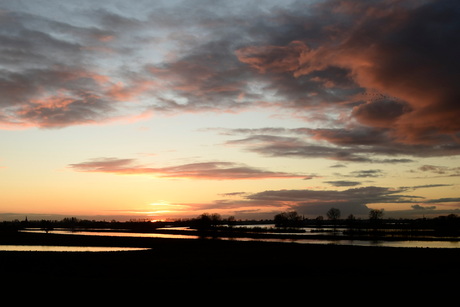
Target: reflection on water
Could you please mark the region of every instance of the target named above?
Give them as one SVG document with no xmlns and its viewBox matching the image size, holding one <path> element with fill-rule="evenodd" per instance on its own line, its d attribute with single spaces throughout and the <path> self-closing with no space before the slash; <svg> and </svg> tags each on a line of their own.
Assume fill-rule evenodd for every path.
<svg viewBox="0 0 460 307">
<path fill-rule="evenodd" d="M 51 252 L 110 252 L 127 251 L 131 251 L 148 250 L 148 248 L 137 248 L 115 247 L 104 247 L 82 246 L 54 246 L 32 245 L 0 245 L 0 251 L 28 251 Z"/>
<path fill-rule="evenodd" d="M 343 245 L 366 246 L 396 247 L 415 248 L 459 248 L 460 246 L 458 241 L 418 241 L 414 240 L 398 241 L 389 241 L 381 240 L 377 241 L 365 240 L 297 240 L 300 241 L 307 241 L 305 242 L 299 242 L 297 243 L 314 244 L 330 244 Z"/>
<path fill-rule="evenodd" d="M 456 241 L 409 241 L 411 240 L 403 241 L 388 241 L 380 240 L 382 241 L 362 240 L 337 240 L 329 239 L 325 240 L 319 239 L 264 239 L 242 238 L 220 238 L 218 239 L 225 240 L 252 241 L 275 242 L 288 242 L 292 243 L 305 244 L 336 245 L 361 246 L 369 246 L 392 247 L 415 248 L 460 248 L 460 242 Z"/>
<path fill-rule="evenodd" d="M 142 233 L 122 232 L 100 231 L 102 232 L 94 231 L 73 231 L 58 230 L 49 232 L 55 234 L 78 235 L 104 236 L 115 237 L 136 237 L 159 238 L 169 238 L 192 239 L 196 239 L 200 236 L 192 235 L 173 234 L 151 233 Z M 38 230 L 22 230 L 21 232 L 43 233 L 46 231 Z"/>
<path fill-rule="evenodd" d="M 331 239 L 305 239 L 301 238 L 297 239 L 262 238 L 255 238 L 233 237 L 229 238 L 225 237 L 218 237 L 219 240 L 250 241 L 277 242 L 307 244 L 324 244 L 341 245 L 364 246 L 400 247 L 413 248 L 460 248 L 460 241 L 430 240 L 431 241 L 415 240 L 349 240 L 341 239 L 337 240 Z M 143 233 L 100 231 L 102 232 L 84 231 L 72 231 L 58 230 L 51 233 L 73 235 L 71 234 L 82 235 L 105 236 L 130 237 L 161 238 L 197 239 L 201 237 L 196 235 L 156 233 Z M 23 232 L 31 232 L 44 233 L 44 231 L 38 230 L 23 230 Z"/>
</svg>

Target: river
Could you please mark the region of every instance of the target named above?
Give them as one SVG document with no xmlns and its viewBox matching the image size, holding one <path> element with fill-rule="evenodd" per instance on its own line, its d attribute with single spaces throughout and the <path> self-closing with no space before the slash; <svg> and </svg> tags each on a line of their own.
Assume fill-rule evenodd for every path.
<svg viewBox="0 0 460 307">
<path fill-rule="evenodd" d="M 147 250 L 150 248 L 139 248 L 117 247 L 106 247 L 84 246 L 59 246 L 37 245 L 0 245 L 0 251 L 22 251 L 45 252 L 108 252 L 131 251 Z"/>
<path fill-rule="evenodd" d="M 217 238 L 220 240 L 256 241 L 271 242 L 278 242 L 304 244 L 325 244 L 340 245 L 363 246 L 377 246 L 388 247 L 411 248 L 460 248 L 460 241 L 433 240 L 435 239 L 427 240 L 360 240 L 338 239 L 309 239 L 304 236 L 300 237 L 297 239 L 268 238 L 222 237 Z M 59 229 L 51 231 L 51 233 L 59 234 L 74 235 L 108 236 L 127 237 L 161 238 L 186 239 L 197 239 L 201 237 L 193 233 L 195 232 L 191 230 L 189 234 L 146 233 L 125 232 L 115 231 L 72 231 Z M 23 232 L 28 232 L 43 233 L 43 230 L 23 230 Z M 308 231 L 307 233 L 300 233 L 300 235 L 308 235 Z"/>
</svg>

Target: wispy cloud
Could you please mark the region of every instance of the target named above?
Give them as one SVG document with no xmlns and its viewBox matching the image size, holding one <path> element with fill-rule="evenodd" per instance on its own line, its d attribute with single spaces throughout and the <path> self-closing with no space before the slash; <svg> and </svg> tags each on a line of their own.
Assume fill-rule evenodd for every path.
<svg viewBox="0 0 460 307">
<path fill-rule="evenodd" d="M 240 146 L 249 151 L 256 152 L 262 155 L 280 157 L 315 158 L 324 158 L 341 161 L 354 162 L 367 162 L 393 164 L 414 162 L 414 157 L 454 156 L 460 153 L 460 145 L 443 145 L 435 146 L 419 144 L 415 145 L 399 143 L 389 136 L 389 131 L 360 126 L 352 126 L 345 128 L 321 128 L 315 129 L 304 127 L 289 129 L 270 127 L 255 129 L 229 129 L 215 130 L 224 135 L 228 136 L 246 134 L 246 138 L 233 139 L 226 142 L 227 145 Z"/>
<path fill-rule="evenodd" d="M 296 178 L 311 179 L 313 176 L 299 174 L 269 171 L 240 164 L 231 162 L 214 162 L 194 163 L 168 167 L 156 168 L 148 167 L 138 164 L 136 160 L 132 159 L 102 158 L 80 163 L 72 164 L 68 165 L 72 169 L 83 172 L 94 172 L 109 173 L 127 175 L 151 175 L 166 178 L 181 178 L 211 180 L 232 180 L 253 179 Z"/>
<path fill-rule="evenodd" d="M 403 156 L 410 156 L 429 155 L 429 153 L 424 153 L 416 152 L 414 148 L 407 151 L 391 146 L 391 148 L 385 148 L 378 145 L 374 146 L 361 146 L 357 144 L 345 146 L 336 146 L 332 144 L 323 143 L 297 137 L 273 135 L 252 135 L 245 138 L 227 141 L 226 144 L 232 146 L 240 146 L 249 151 L 258 153 L 265 156 L 303 158 L 323 158 L 347 162 L 364 162 L 385 163 L 392 164 L 413 162 L 413 160 Z M 396 156 L 395 158 L 390 156 Z"/>
<path fill-rule="evenodd" d="M 437 174 L 437 175 L 449 177 L 453 177 L 460 176 L 460 167 L 450 167 L 442 166 L 428 165 L 424 165 L 419 168 L 419 171 Z"/>
<path fill-rule="evenodd" d="M 333 181 L 326 181 L 324 182 L 333 185 L 331 186 L 340 187 L 347 187 L 361 185 L 361 182 L 356 181 L 340 180 L 335 180 Z"/>
</svg>

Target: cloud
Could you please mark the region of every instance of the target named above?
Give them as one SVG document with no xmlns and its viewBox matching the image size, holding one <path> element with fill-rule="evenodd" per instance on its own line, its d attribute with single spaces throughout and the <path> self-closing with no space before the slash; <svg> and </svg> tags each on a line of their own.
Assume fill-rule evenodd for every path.
<svg viewBox="0 0 460 307">
<path fill-rule="evenodd" d="M 125 175 L 151 175 L 166 178 L 181 178 L 211 180 L 237 180 L 248 179 L 303 178 L 312 178 L 312 176 L 290 173 L 269 171 L 231 162 L 214 162 L 194 163 L 168 167 L 156 168 L 148 167 L 137 164 L 137 160 L 131 159 L 103 158 L 80 163 L 70 164 L 69 167 L 77 171 L 84 172 L 94 172 L 109 173 Z"/>
<path fill-rule="evenodd" d="M 349 176 L 353 177 L 362 178 L 374 178 L 383 176 L 383 171 L 379 169 L 371 169 L 369 170 L 363 170 L 355 171 L 351 172 Z"/>
<path fill-rule="evenodd" d="M 257 107 L 276 107 L 317 124 L 317 128 L 308 130 L 309 143 L 303 138 L 284 139 L 254 135 L 239 144 L 251 145 L 250 149 L 271 156 L 324 157 L 340 161 L 393 163 L 411 162 L 408 157 L 455 155 L 460 153 L 459 91 L 458 80 L 460 44 L 457 35 L 460 29 L 460 7 L 453 1 L 390 1 L 324 0 L 310 3 L 296 2 L 272 5 L 268 2 L 256 5 L 236 2 L 228 3 L 201 1 L 178 5 L 135 5 L 124 11 L 117 10 L 109 5 L 75 11 L 72 19 L 58 18 L 50 14 L 40 15 L 14 9 L 2 11 L 0 38 L 0 62 L 2 69 L 0 81 L 0 124 L 12 127 L 61 127 L 102 122 L 122 116 L 135 116 L 148 110 L 175 114 L 183 112 L 239 112 Z M 159 54 L 154 59 L 147 51 L 154 45 Z"/>
<path fill-rule="evenodd" d="M 411 112 L 410 106 L 406 103 L 399 101 L 390 100 L 386 99 L 380 99 L 378 100 L 371 100 L 357 106 L 353 108 L 352 113 L 355 119 L 364 124 L 375 127 L 386 128 L 396 123 L 403 114 Z"/>
<path fill-rule="evenodd" d="M 415 210 L 435 210 L 436 208 L 436 206 L 426 206 L 416 205 L 412 205 L 411 208 Z"/>
<path fill-rule="evenodd" d="M 460 197 L 452 197 L 450 198 L 443 198 L 433 199 L 425 201 L 425 203 L 437 203 L 456 202 L 460 204 Z"/>
<path fill-rule="evenodd" d="M 411 205 L 411 210 L 400 209 L 393 211 L 386 211 L 389 217 L 414 217 L 414 213 L 421 212 L 426 215 L 428 214 L 433 216 L 457 212 L 460 202 L 458 198 L 427 199 L 412 193 L 419 189 L 438 186 L 436 185 L 429 185 L 425 186 L 418 186 L 393 188 L 374 186 L 359 187 L 342 190 L 327 190 L 301 189 L 291 190 L 287 189 L 281 190 L 268 190 L 255 193 L 239 192 L 220 194 L 226 198 L 207 203 L 195 204 L 188 204 L 188 207 L 203 212 L 215 210 L 249 218 L 259 217 L 272 218 L 277 213 L 288 210 L 294 210 L 307 217 L 314 218 L 320 215 L 325 215 L 330 208 L 339 208 L 344 218 L 350 214 L 362 217 L 367 217 L 370 209 L 382 204 L 394 204 Z M 454 209 L 436 209 L 440 207 L 446 207 L 448 206 Z"/>
<path fill-rule="evenodd" d="M 218 195 L 229 197 L 238 196 L 242 196 L 248 194 L 245 192 L 231 192 L 227 193 L 223 193 Z"/>
<path fill-rule="evenodd" d="M 134 109 L 127 112 L 122 102 L 128 100 L 133 101 L 141 92 L 139 83 L 133 84 L 130 79 L 123 78 L 124 87 L 120 88 L 120 76 L 115 76 L 101 66 L 103 62 L 99 57 L 100 53 L 117 53 L 110 45 L 115 39 L 116 33 L 108 29 L 102 29 L 91 25 L 85 26 L 76 26 L 68 22 L 64 22 L 29 13 L 2 10 L 0 37 L 0 94 L 0 126 L 14 128 L 28 127 L 59 128 L 73 125 L 94 124 L 120 117 L 127 117 L 139 111 Z"/>
<path fill-rule="evenodd" d="M 460 145 L 449 144 L 436 146 L 419 144 L 415 145 L 403 144 L 395 142 L 388 132 L 374 128 L 359 126 L 344 128 L 299 128 L 287 129 L 275 127 L 270 127 L 255 129 L 222 129 L 221 133 L 228 136 L 246 134 L 246 138 L 235 139 L 227 141 L 226 145 L 240 146 L 249 151 L 258 153 L 266 156 L 308 158 L 325 158 L 340 161 L 385 163 L 392 164 L 413 162 L 412 157 L 432 157 L 454 155 L 460 154 Z"/>
<path fill-rule="evenodd" d="M 430 152 L 416 152 L 414 148 L 408 149 L 394 147 L 386 148 L 379 144 L 367 146 L 358 146 L 358 144 L 348 144 L 344 146 L 336 146 L 329 144 L 303 138 L 287 136 L 271 135 L 251 135 L 246 138 L 227 141 L 225 144 L 231 146 L 240 146 L 249 151 L 258 153 L 265 156 L 278 157 L 309 158 L 323 158 L 347 162 L 363 162 L 386 163 L 392 164 L 413 162 L 413 160 L 408 158 L 389 158 L 384 156 L 408 156 L 412 155 L 417 156 L 421 155 L 425 156 L 429 156 Z M 353 142 L 344 138 L 337 141 L 342 143 Z M 432 155 L 439 155 L 438 151 L 432 151 Z M 369 141 L 364 142 L 378 142 L 375 140 Z M 427 146 L 427 151 L 431 148 Z"/>
<path fill-rule="evenodd" d="M 452 177 L 460 176 L 460 167 L 448 167 L 442 166 L 428 165 L 424 165 L 419 168 L 420 171 L 425 172 L 429 172 L 434 173 L 440 175 Z"/>
<path fill-rule="evenodd" d="M 296 79 L 305 76 L 315 77 L 315 73 L 334 67 L 345 69 L 356 87 L 394 99 L 366 99 L 362 96 L 365 92 L 361 90 L 362 103 L 354 108 L 353 116 L 363 124 L 378 128 L 391 123 L 391 134 L 398 142 L 410 144 L 441 144 L 447 142 L 454 142 L 460 127 L 454 115 L 458 112 L 459 91 L 457 85 L 459 68 L 456 59 L 460 46 L 455 37 L 460 27 L 459 19 L 460 7 L 453 1 L 394 2 L 382 1 L 362 2 L 350 0 L 346 1 L 322 1 L 311 7 L 304 22 L 310 26 L 291 34 L 295 39 L 276 48 L 276 59 L 283 58 L 279 53 L 285 49 L 286 66 L 285 73 L 290 72 Z M 258 58 L 254 54 L 251 59 L 251 63 L 257 63 L 257 71 L 266 71 L 273 66 L 273 61 L 266 61 L 266 53 L 261 53 Z M 292 48 L 287 48 L 291 43 L 302 41 L 306 47 L 297 56 L 297 67 L 293 67 L 294 60 Z M 289 12 L 294 23 L 300 13 Z M 312 34 L 309 29 L 319 30 L 318 34 Z M 329 75 L 328 81 L 333 83 L 334 79 Z M 353 97 L 342 95 L 345 100 Z M 282 71 L 278 64 L 276 71 Z M 379 110 L 385 111 L 378 115 Z M 257 50 L 264 50 L 262 46 Z"/>
<path fill-rule="evenodd" d="M 239 60 L 240 61 L 249 65 L 261 73 L 264 73 L 268 71 L 279 72 L 289 72 L 296 71 L 299 67 L 301 57 L 308 54 L 310 48 L 302 41 L 292 41 L 286 46 L 254 46 L 244 47 L 237 50 L 235 52 Z"/>
<path fill-rule="evenodd" d="M 339 208 L 343 214 L 367 215 L 369 211 L 368 204 L 387 203 L 402 203 L 411 202 L 415 199 L 419 199 L 420 197 L 401 194 L 407 190 L 403 188 L 394 189 L 382 187 L 370 186 L 368 187 L 353 188 L 341 191 L 333 190 L 270 190 L 257 193 L 247 196 L 248 199 L 258 201 L 264 201 L 268 203 L 289 204 L 292 210 L 297 210 L 300 214 L 315 215 L 320 215 L 324 214 L 332 207 Z"/>
<path fill-rule="evenodd" d="M 327 158 L 342 161 L 365 162 L 370 162 L 370 158 L 363 155 L 357 154 L 349 150 L 344 150 L 340 148 L 308 143 L 299 138 L 279 136 L 263 135 L 255 135 L 242 139 L 234 140 L 226 142 L 227 145 L 236 145 L 240 146 L 242 145 L 249 151 L 255 152 L 266 156 L 279 157 L 317 158 Z"/>
<path fill-rule="evenodd" d="M 331 186 L 340 187 L 345 187 L 361 185 L 361 182 L 353 181 L 341 180 L 337 180 L 335 181 L 326 181 L 324 182 L 333 185 Z"/>
<path fill-rule="evenodd" d="M 98 74 L 72 67 L 56 66 L 48 69 L 31 69 L 18 73 L 4 71 L 0 79 L 0 91 L 4 94 L 1 102 L 4 124 L 19 125 L 34 125 L 42 127 L 59 127 L 84 123 L 93 123 L 106 117 L 105 114 L 112 113 L 114 109 L 104 96 L 98 93 L 106 81 L 106 77 Z"/>
<path fill-rule="evenodd" d="M 460 198 L 454 198 L 426 199 L 424 197 L 413 195 L 413 192 L 419 189 L 449 185 L 425 185 L 423 186 L 399 187 L 393 188 L 374 186 L 359 187 L 342 190 L 324 190 L 302 189 L 291 190 L 287 189 L 281 190 L 268 190 L 256 193 L 245 195 L 245 201 L 238 202 L 241 208 L 259 205 L 260 207 L 269 206 L 265 208 L 273 212 L 273 207 L 278 207 L 279 211 L 288 210 L 295 210 L 300 213 L 312 217 L 325 214 L 332 207 L 339 208 L 343 216 L 351 214 L 359 216 L 367 216 L 371 207 L 367 205 L 390 204 L 412 204 L 413 210 L 434 210 L 436 206 L 430 206 L 427 204 L 437 204 L 437 206 L 444 206 L 448 203 L 457 208 Z M 395 211 L 390 214 L 397 216 L 399 211 Z M 443 213 L 447 211 L 438 211 Z"/>
</svg>

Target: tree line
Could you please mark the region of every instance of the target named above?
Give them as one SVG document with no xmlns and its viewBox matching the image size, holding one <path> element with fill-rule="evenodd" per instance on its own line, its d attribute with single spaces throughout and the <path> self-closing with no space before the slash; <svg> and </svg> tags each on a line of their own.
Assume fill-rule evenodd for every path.
<svg viewBox="0 0 460 307">
<path fill-rule="evenodd" d="M 299 227 L 304 226 L 306 221 L 311 221 L 310 219 L 306 219 L 295 211 L 286 211 L 278 214 L 274 216 L 274 222 L 276 227 Z M 327 219 L 336 224 L 340 220 L 341 216 L 341 211 L 336 208 L 330 208 L 326 213 Z M 369 221 L 377 222 L 383 218 L 384 213 L 384 209 L 372 209 L 369 213 Z M 350 222 L 358 220 L 353 214 L 350 214 L 345 221 Z M 322 222 L 325 218 L 322 216 L 318 216 L 315 220 L 318 222 Z"/>
<path fill-rule="evenodd" d="M 273 224 L 278 228 L 324 227 L 343 227 L 359 229 L 370 227 L 408 229 L 433 229 L 439 232 L 460 234 L 460 216 L 453 214 L 432 218 L 410 219 L 383 219 L 384 215 L 384 209 L 373 209 L 369 211 L 368 219 L 357 218 L 351 214 L 344 219 L 339 208 L 330 208 L 326 213 L 326 218 L 319 216 L 315 218 L 306 218 L 295 211 L 288 211 L 279 213 L 274 215 L 273 219 L 263 220 L 237 220 L 233 215 L 225 218 L 216 213 L 205 213 L 201 214 L 195 218 L 174 220 L 175 221 L 160 221 L 152 222 L 148 220 L 132 220 L 128 222 L 84 220 L 73 217 L 60 220 L 50 220 L 28 221 L 27 218 L 22 221 L 18 220 L 0 223 L 0 230 L 15 230 L 29 228 L 38 228 L 47 231 L 57 228 L 78 229 L 88 229 L 92 228 L 109 229 L 130 230 L 138 232 L 149 232 L 161 228 L 171 226 L 181 226 L 188 227 L 200 230 L 210 230 L 224 227 L 231 228 L 237 225 L 244 225 Z"/>
</svg>

